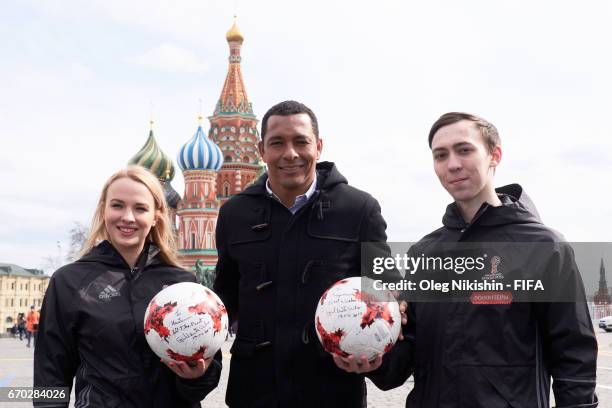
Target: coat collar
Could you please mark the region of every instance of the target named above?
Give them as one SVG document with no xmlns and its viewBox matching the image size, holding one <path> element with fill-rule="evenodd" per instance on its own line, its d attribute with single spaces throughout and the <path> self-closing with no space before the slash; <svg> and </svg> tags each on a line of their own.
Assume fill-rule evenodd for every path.
<svg viewBox="0 0 612 408">
<path fill-rule="evenodd" d="M 519 184 L 511 184 L 496 189 L 496 192 L 502 203 L 500 207 L 494 207 L 487 203 L 483 203 L 472 220 L 471 225 L 476 224 L 486 226 L 498 226 L 512 224 L 537 223 L 542 224 L 538 211 L 532 201 Z M 444 226 L 449 228 L 460 229 L 465 228 L 467 224 L 463 218 L 457 204 L 454 202 L 448 205 L 442 220 Z"/>
<path fill-rule="evenodd" d="M 348 184 L 347 180 L 337 169 L 336 165 L 332 162 L 325 161 L 317 163 L 316 167 L 317 175 L 317 180 L 316 191 L 320 192 L 331 189 L 338 184 Z M 257 179 L 255 183 L 254 183 L 238 195 L 260 196 L 269 194 L 267 192 L 266 185 L 268 178 L 268 174 L 265 173 Z"/>
</svg>

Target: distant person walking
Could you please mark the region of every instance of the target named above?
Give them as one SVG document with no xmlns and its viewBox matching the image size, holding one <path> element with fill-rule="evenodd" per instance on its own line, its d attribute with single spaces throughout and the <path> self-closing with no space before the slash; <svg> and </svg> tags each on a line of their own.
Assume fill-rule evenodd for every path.
<svg viewBox="0 0 612 408">
<path fill-rule="evenodd" d="M 19 335 L 19 339 L 23 341 L 23 337 L 25 333 L 27 338 L 26 329 L 26 324 L 25 315 L 24 313 L 20 313 L 18 314 L 17 323 L 17 328 Z"/>
<path fill-rule="evenodd" d="M 39 317 L 39 312 L 34 309 L 36 308 L 32 305 L 28 314 L 26 318 L 26 328 L 27 332 L 26 336 L 28 341 L 26 347 L 30 347 L 32 341 L 32 347 L 35 347 L 36 337 L 38 331 Z"/>
</svg>

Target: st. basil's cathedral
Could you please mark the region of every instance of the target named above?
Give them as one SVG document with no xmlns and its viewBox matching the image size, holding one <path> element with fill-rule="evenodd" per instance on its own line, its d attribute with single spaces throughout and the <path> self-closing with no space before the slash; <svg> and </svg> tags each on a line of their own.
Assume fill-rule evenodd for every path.
<svg viewBox="0 0 612 408">
<path fill-rule="evenodd" d="M 182 198 L 173 188 L 171 184 L 175 174 L 175 168 L 172 160 L 158 146 L 152 128 L 145 144 L 129 162 L 148 168 L 161 180 L 175 230 L 180 262 L 185 269 L 197 271 L 200 279 L 203 272 L 214 270 L 217 260 L 215 231 L 219 208 L 230 198 L 243 190 L 265 170 L 257 149 L 258 140 L 257 119 L 248 98 L 241 70 L 241 48 L 244 39 L 235 22 L 226 35 L 230 51 L 228 72 L 220 96 L 213 113 L 209 118 L 210 124 L 208 135 L 203 132 L 201 115 L 195 134 L 179 150 L 177 161 L 184 177 L 185 190 Z"/>
</svg>

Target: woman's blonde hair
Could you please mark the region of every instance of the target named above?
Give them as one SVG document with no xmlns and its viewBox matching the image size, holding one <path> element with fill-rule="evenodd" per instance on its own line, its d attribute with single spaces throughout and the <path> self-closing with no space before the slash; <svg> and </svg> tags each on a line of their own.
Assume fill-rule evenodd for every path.
<svg viewBox="0 0 612 408">
<path fill-rule="evenodd" d="M 81 252 L 81 256 L 87 254 L 102 240 L 111 240 L 104 222 L 104 211 L 106 203 L 108 189 L 112 183 L 121 178 L 129 178 L 144 185 L 149 190 L 153 197 L 155 206 L 156 216 L 156 225 L 150 229 L 147 239 L 155 244 L 159 249 L 162 260 L 169 265 L 180 266 L 177 259 L 177 253 L 175 240 L 170 220 L 168 207 L 162 187 L 158 179 L 149 171 L 142 166 L 131 165 L 126 168 L 118 171 L 109 178 L 104 185 L 92 221 L 88 237 Z"/>
</svg>

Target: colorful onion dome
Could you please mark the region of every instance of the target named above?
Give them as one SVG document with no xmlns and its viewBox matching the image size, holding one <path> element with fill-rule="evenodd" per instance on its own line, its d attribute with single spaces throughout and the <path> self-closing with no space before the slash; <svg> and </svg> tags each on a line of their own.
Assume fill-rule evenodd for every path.
<svg viewBox="0 0 612 408">
<path fill-rule="evenodd" d="M 174 166 L 171 159 L 160 149 L 155 139 L 152 128 L 151 128 L 147 141 L 137 154 L 129 160 L 129 164 L 139 165 L 148 169 L 161 180 L 167 180 L 169 181 L 173 179 L 175 172 Z"/>
<path fill-rule="evenodd" d="M 200 124 L 197 130 L 193 137 L 184 145 L 183 145 L 179 151 L 177 159 L 179 166 L 183 171 L 190 170 L 211 170 L 218 171 L 221 167 L 223 163 L 222 153 L 220 148 L 204 134 Z"/>
<path fill-rule="evenodd" d="M 236 20 L 234 17 L 234 22 L 232 26 L 228 32 L 226 34 L 226 40 L 229 42 L 238 42 L 242 43 L 244 39 L 243 35 L 239 29 L 236 24 Z"/>
</svg>

